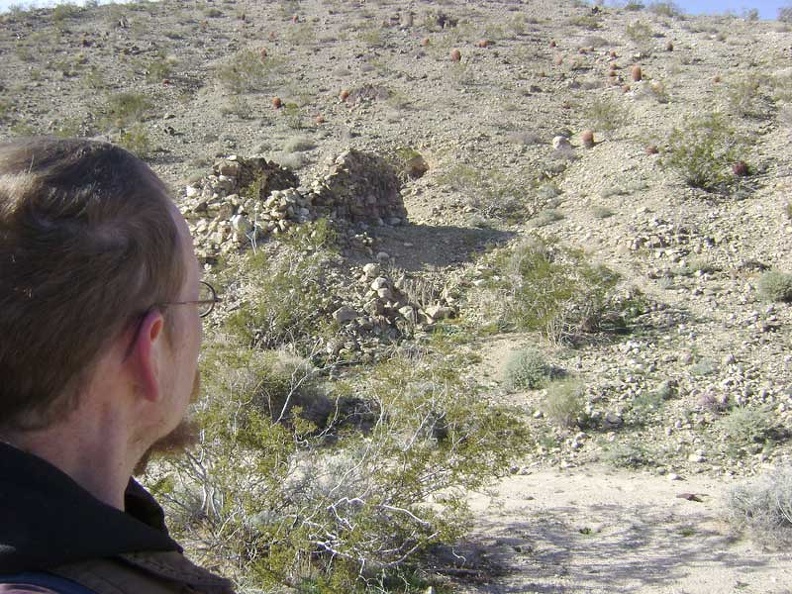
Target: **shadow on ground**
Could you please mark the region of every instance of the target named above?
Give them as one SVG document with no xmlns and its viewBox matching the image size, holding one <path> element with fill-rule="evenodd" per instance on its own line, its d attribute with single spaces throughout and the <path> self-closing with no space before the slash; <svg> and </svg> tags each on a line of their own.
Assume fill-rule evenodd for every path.
<svg viewBox="0 0 792 594">
<path fill-rule="evenodd" d="M 475 582 L 462 585 L 461 591 L 473 594 L 560 593 L 629 593 L 670 591 L 687 592 L 680 584 L 694 571 L 705 573 L 726 570 L 743 577 L 767 568 L 768 560 L 748 559 L 732 546 L 732 538 L 718 530 L 710 517 L 682 515 L 650 505 L 628 508 L 609 504 L 580 508 L 564 506 L 526 514 L 523 521 L 502 524 L 496 520 L 482 523 L 476 539 L 454 551 L 459 557 L 470 557 L 471 565 L 481 562 L 498 569 L 487 584 L 482 571 L 477 574 Z"/>
<path fill-rule="evenodd" d="M 385 227 L 374 230 L 371 234 L 378 240 L 374 252 L 386 252 L 390 257 L 394 265 L 409 271 L 432 270 L 472 261 L 476 255 L 493 246 L 502 245 L 514 237 L 515 233 L 490 229 L 470 228 L 450 226 L 408 225 L 394 227 Z"/>
</svg>

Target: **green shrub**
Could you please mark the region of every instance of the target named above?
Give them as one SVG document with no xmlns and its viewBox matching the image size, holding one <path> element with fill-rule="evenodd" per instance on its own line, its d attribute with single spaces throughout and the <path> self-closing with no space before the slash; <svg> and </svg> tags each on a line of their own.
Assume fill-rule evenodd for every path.
<svg viewBox="0 0 792 594">
<path fill-rule="evenodd" d="M 792 302 L 792 274 L 773 271 L 768 271 L 759 278 L 757 290 L 760 296 L 767 301 L 776 302 Z"/>
<path fill-rule="evenodd" d="M 160 52 L 158 56 L 149 60 L 146 64 L 145 68 L 146 72 L 146 78 L 148 82 L 159 83 L 170 77 L 173 71 L 173 63 L 171 59 L 162 52 Z"/>
<path fill-rule="evenodd" d="M 119 128 L 139 122 L 147 113 L 152 108 L 152 104 L 146 96 L 140 93 L 134 92 L 123 92 L 109 95 L 106 102 L 106 120 L 108 124 Z"/>
<path fill-rule="evenodd" d="M 604 99 L 596 98 L 585 112 L 586 121 L 590 122 L 590 127 L 596 131 L 613 131 L 627 124 L 631 118 L 631 112 L 629 107 L 611 99 Z"/>
<path fill-rule="evenodd" d="M 495 306 L 499 309 L 499 326 L 505 329 L 538 330 L 553 340 L 573 343 L 587 334 L 626 324 L 632 304 L 615 296 L 614 290 L 619 276 L 604 266 L 590 264 L 581 251 L 552 246 L 536 238 L 493 254 L 494 266 L 497 273 L 489 287 L 502 293 Z"/>
<path fill-rule="evenodd" d="M 246 296 L 241 305 L 230 317 L 230 328 L 254 346 L 261 348 L 273 348 L 288 344 L 296 346 L 300 352 L 311 353 L 330 328 L 329 314 L 333 306 L 332 297 L 325 291 L 324 282 L 329 268 L 337 258 L 334 235 L 326 219 L 318 222 L 292 228 L 282 243 L 263 247 L 245 254 L 238 268 L 233 271 L 234 280 L 242 285 L 241 293 Z"/>
<path fill-rule="evenodd" d="M 635 44 L 639 46 L 642 46 L 650 42 L 653 36 L 653 32 L 650 26 L 641 21 L 634 21 L 626 26 L 625 33 L 630 40 Z"/>
<path fill-rule="evenodd" d="M 235 53 L 218 66 L 215 72 L 215 76 L 221 85 L 233 93 L 252 92 L 263 92 L 271 90 L 279 85 L 283 77 L 281 70 L 282 62 L 277 56 L 269 55 L 263 59 L 259 53 L 252 49 L 243 49 Z"/>
<path fill-rule="evenodd" d="M 548 208 L 540 211 L 530 220 L 533 227 L 543 227 L 564 219 L 564 215 L 556 209 Z"/>
<path fill-rule="evenodd" d="M 776 415 L 772 410 L 766 407 L 753 408 L 745 407 L 739 407 L 731 410 L 719 423 L 725 438 L 727 448 L 737 454 L 744 452 L 751 454 L 760 453 L 768 444 L 784 439 L 785 433 L 778 424 Z"/>
<path fill-rule="evenodd" d="M 537 348 L 529 347 L 512 353 L 506 363 L 505 370 L 506 388 L 512 391 L 523 389 L 536 389 L 542 387 L 551 375 L 552 369 L 547 363 L 542 353 Z"/>
<path fill-rule="evenodd" d="M 583 424 L 583 417 L 585 408 L 584 387 L 578 380 L 570 378 L 550 384 L 542 404 L 541 409 L 545 417 L 560 427 L 571 428 Z"/>
<path fill-rule="evenodd" d="M 603 459 L 606 463 L 618 468 L 627 468 L 634 469 L 648 466 L 652 466 L 656 464 L 656 457 L 647 445 L 645 440 L 632 438 L 624 440 L 618 440 L 604 446 Z"/>
<path fill-rule="evenodd" d="M 764 92 L 763 80 L 757 74 L 751 74 L 737 79 L 729 83 L 726 88 L 727 99 L 731 112 L 742 117 L 761 119 L 768 118 L 773 108 L 772 101 L 768 94 Z"/>
<path fill-rule="evenodd" d="M 462 381 L 454 367 L 446 362 L 396 357 L 369 370 L 361 369 L 347 376 L 346 383 L 326 384 L 325 393 L 337 402 L 355 393 L 358 406 L 345 423 L 300 422 L 296 411 L 289 423 L 274 421 L 270 412 L 256 405 L 262 384 L 290 394 L 299 392 L 301 379 L 316 374 L 301 363 L 293 370 L 277 364 L 278 357 L 272 353 L 243 349 L 214 335 L 202 361 L 205 398 L 198 403 L 197 415 L 204 429 L 199 447 L 186 458 L 163 462 L 149 481 L 168 507 L 173 531 L 203 554 L 202 562 L 227 572 L 250 589 L 260 591 L 289 585 L 298 591 L 345 592 L 382 592 L 414 575 L 417 558 L 436 543 L 453 543 L 470 524 L 466 495 L 506 471 L 528 440 L 513 413 L 479 399 L 475 387 Z M 340 419 L 341 405 L 331 410 L 332 420 Z"/>
<path fill-rule="evenodd" d="M 731 169 L 732 164 L 744 157 L 746 146 L 740 135 L 727 122 L 722 114 L 712 113 L 701 117 L 688 119 L 683 126 L 674 129 L 669 137 L 664 165 L 678 171 L 689 186 L 712 192 L 726 192 L 736 181 Z"/>
<path fill-rule="evenodd" d="M 467 196 L 469 206 L 477 213 L 486 218 L 499 219 L 509 222 L 522 222 L 528 219 L 538 211 L 538 205 L 529 199 L 529 189 L 522 183 L 508 183 L 500 173 L 475 166 L 458 163 L 445 171 L 439 174 L 437 180 L 439 184 L 445 185 Z"/>
<path fill-rule="evenodd" d="M 740 485 L 734 488 L 727 494 L 726 505 L 729 520 L 740 530 L 747 530 L 752 539 L 762 546 L 782 550 L 788 549 L 792 544 L 792 466 L 781 466 L 751 482 Z"/>
<path fill-rule="evenodd" d="M 682 15 L 682 12 L 676 3 L 667 1 L 662 1 L 660 2 L 650 2 L 648 6 L 648 10 L 657 15 L 669 17 L 677 17 Z"/>
<path fill-rule="evenodd" d="M 113 139 L 115 143 L 135 154 L 142 159 L 150 158 L 152 151 L 152 144 L 147 130 L 143 124 L 137 123 L 133 123 L 131 126 L 118 132 Z"/>
</svg>

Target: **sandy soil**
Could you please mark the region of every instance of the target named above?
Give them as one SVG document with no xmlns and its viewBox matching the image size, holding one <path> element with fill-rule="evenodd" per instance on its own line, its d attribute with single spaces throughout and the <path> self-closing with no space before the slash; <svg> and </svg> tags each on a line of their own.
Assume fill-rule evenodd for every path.
<svg viewBox="0 0 792 594">
<path fill-rule="evenodd" d="M 792 553 L 768 553 L 745 541 L 737 541 L 723 520 L 722 497 L 729 484 L 706 476 L 670 477 L 592 467 L 570 471 L 540 468 L 502 480 L 492 495 L 478 495 L 472 503 L 478 520 L 474 531 L 480 541 L 488 545 L 488 556 L 506 570 L 503 576 L 470 589 L 470 593 L 597 593 L 630 592 L 675 594 L 750 593 L 792 593 Z"/>
</svg>

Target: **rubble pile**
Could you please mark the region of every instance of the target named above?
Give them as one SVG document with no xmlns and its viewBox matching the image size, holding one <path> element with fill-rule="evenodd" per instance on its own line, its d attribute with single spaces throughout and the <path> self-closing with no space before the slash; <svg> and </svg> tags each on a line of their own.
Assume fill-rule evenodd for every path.
<svg viewBox="0 0 792 594">
<path fill-rule="evenodd" d="M 439 290 L 423 285 L 420 279 L 403 274 L 394 280 L 380 264 L 371 262 L 365 265 L 351 287 L 353 294 L 344 299 L 344 304 L 336 309 L 332 315 L 339 328 L 337 335 L 329 340 L 324 346 L 327 354 L 348 359 L 361 355 L 365 359 L 374 360 L 383 348 L 413 334 L 417 331 L 427 331 L 440 320 L 457 317 L 456 296 L 447 288 Z"/>
<path fill-rule="evenodd" d="M 400 192 L 400 182 L 395 170 L 381 157 L 350 149 L 337 156 L 318 178 L 304 187 L 295 173 L 262 157 L 245 158 L 237 155 L 228 156 L 215 163 L 211 174 L 186 187 L 180 201 L 194 238 L 199 259 L 212 262 L 219 256 L 240 250 L 251 244 L 286 231 L 293 225 L 324 218 L 344 233 L 339 235 L 354 238 L 370 226 L 399 225 L 406 221 L 407 215 Z"/>
</svg>

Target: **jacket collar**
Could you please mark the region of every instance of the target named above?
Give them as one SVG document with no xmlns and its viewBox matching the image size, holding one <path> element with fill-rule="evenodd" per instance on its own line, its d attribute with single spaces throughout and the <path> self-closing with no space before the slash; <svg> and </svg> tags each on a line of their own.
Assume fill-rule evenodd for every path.
<svg viewBox="0 0 792 594">
<path fill-rule="evenodd" d="M 39 569 L 96 558 L 146 551 L 181 551 L 179 545 L 168 536 L 162 509 L 145 489 L 131 478 L 125 494 L 125 513 L 96 499 L 67 475 L 47 462 L 0 442 L 0 574 Z"/>
</svg>

